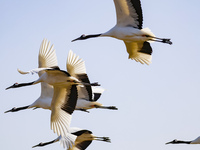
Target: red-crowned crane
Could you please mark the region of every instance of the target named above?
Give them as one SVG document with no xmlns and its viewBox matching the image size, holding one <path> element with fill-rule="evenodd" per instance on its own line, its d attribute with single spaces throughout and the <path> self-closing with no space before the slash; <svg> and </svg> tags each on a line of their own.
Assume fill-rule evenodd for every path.
<svg viewBox="0 0 200 150">
<path fill-rule="evenodd" d="M 140 0 L 114 0 L 114 2 L 116 10 L 117 22 L 115 26 L 108 31 L 104 33 L 99 34 L 87 35 L 82 35 L 78 38 L 72 40 L 72 42 L 78 40 L 84 40 L 89 38 L 102 37 L 112 37 L 121 40 L 123 40 L 126 46 L 127 51 L 129 54 L 129 59 L 134 59 L 134 60 L 143 64 L 146 63 L 148 66 L 151 62 L 152 56 L 151 57 L 152 51 L 152 49 L 149 42 L 154 41 L 171 44 L 173 43 L 169 40 L 171 39 L 158 38 L 147 28 L 142 28 L 143 22 L 143 18 Z"/>
</svg>

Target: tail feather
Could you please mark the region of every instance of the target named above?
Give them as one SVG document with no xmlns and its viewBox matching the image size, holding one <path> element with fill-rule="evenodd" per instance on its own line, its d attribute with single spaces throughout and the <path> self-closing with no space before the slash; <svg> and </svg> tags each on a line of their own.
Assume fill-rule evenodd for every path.
<svg viewBox="0 0 200 150">
<path fill-rule="evenodd" d="M 37 74 L 41 71 L 48 69 L 53 69 L 51 68 L 37 68 L 33 69 L 29 71 L 23 71 L 19 69 L 16 70 L 21 74 L 31 74 L 29 73 L 34 74 L 36 73 Z"/>
<path fill-rule="evenodd" d="M 28 71 L 26 72 L 19 69 L 16 70 L 21 74 L 29 74 L 31 72 Z"/>
</svg>

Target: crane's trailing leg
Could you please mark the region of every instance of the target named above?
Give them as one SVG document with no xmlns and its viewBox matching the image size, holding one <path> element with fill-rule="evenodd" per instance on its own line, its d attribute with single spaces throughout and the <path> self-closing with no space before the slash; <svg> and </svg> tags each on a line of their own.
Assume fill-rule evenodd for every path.
<svg viewBox="0 0 200 150">
<path fill-rule="evenodd" d="M 119 109 L 114 106 L 104 106 L 94 105 L 95 108 L 110 109 L 113 110 L 117 110 Z"/>
<path fill-rule="evenodd" d="M 78 109 L 75 110 L 79 110 L 84 112 L 91 113 L 85 109 L 80 109 L 82 108 Z"/>
<path fill-rule="evenodd" d="M 110 142 L 111 142 L 110 138 L 108 137 L 95 137 L 95 140 L 99 141 Z"/>
<path fill-rule="evenodd" d="M 147 35 L 145 36 L 148 37 L 153 38 L 149 40 L 159 42 L 166 43 L 172 45 L 173 44 L 170 40 L 172 39 L 168 39 L 162 38 L 154 37 Z"/>
</svg>

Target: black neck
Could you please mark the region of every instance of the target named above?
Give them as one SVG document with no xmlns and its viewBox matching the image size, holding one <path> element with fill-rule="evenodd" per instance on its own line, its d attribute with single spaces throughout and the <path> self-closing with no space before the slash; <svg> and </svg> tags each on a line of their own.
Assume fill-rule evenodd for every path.
<svg viewBox="0 0 200 150">
<path fill-rule="evenodd" d="M 192 141 L 184 141 L 178 140 L 174 140 L 165 144 L 191 144 Z"/>
<path fill-rule="evenodd" d="M 32 85 L 35 81 L 27 83 L 25 83 L 17 84 L 19 83 L 14 84 L 11 86 L 7 88 L 6 89 L 6 90 L 12 88 L 16 88 L 26 86 Z"/>
<path fill-rule="evenodd" d="M 33 84 L 35 82 L 33 81 L 34 82 L 24 83 L 18 84 L 17 87 L 28 86 Z"/>
<path fill-rule="evenodd" d="M 30 106 L 29 105 L 27 106 L 21 107 L 15 108 L 15 107 L 10 110 L 9 110 L 4 113 L 11 112 L 15 112 L 26 109 Z"/>
<path fill-rule="evenodd" d="M 42 145 L 40 146 L 45 146 L 49 144 L 51 144 L 55 142 L 55 140 L 52 140 L 52 141 L 40 144 Z"/>
<path fill-rule="evenodd" d="M 53 141 L 43 143 L 39 143 L 39 144 L 32 147 L 32 148 L 36 147 L 39 147 L 46 146 L 46 145 L 54 143 L 56 140 L 51 140 Z"/>
<path fill-rule="evenodd" d="M 175 145 L 176 144 L 190 144 L 192 142 L 190 141 L 176 141 Z"/>
<path fill-rule="evenodd" d="M 89 38 L 93 38 L 101 36 L 103 34 L 95 34 L 91 35 L 81 35 L 80 37 L 73 40 L 71 41 L 73 42 L 79 40 L 84 40 Z"/>
<path fill-rule="evenodd" d="M 94 34 L 92 35 L 86 35 L 84 38 L 84 39 L 93 38 L 101 36 L 101 34 Z"/>
</svg>

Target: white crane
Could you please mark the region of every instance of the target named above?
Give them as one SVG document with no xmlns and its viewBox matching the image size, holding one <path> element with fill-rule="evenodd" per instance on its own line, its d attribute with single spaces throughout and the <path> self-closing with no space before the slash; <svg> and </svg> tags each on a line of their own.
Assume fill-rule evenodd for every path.
<svg viewBox="0 0 200 150">
<path fill-rule="evenodd" d="M 70 150 L 84 150 L 91 144 L 93 140 L 108 142 L 110 142 L 110 141 L 109 137 L 98 137 L 93 135 L 91 131 L 87 130 L 85 130 L 77 128 L 70 128 L 70 133 L 76 136 L 77 136 L 75 142 L 72 147 L 72 148 L 67 149 Z M 50 144 L 55 143 L 62 140 L 63 139 L 60 135 L 59 137 L 51 141 L 43 143 L 39 143 L 38 145 L 33 146 L 33 148 L 36 147 L 40 147 L 45 146 Z"/>
<path fill-rule="evenodd" d="M 75 109 L 78 110 L 87 111 L 87 109 L 96 108 L 101 108 L 117 110 L 118 109 L 114 106 L 104 106 L 100 103 L 96 102 L 100 97 L 104 90 L 103 88 L 95 87 L 92 86 L 92 98 L 87 97 L 87 94 L 83 94 L 87 91 L 83 91 L 86 89 L 82 87 L 78 87 L 79 95 Z M 49 42 L 45 39 L 44 39 L 40 47 L 40 49 L 38 57 L 38 68 L 30 71 L 25 72 L 18 69 L 18 72 L 22 74 L 33 73 L 37 70 L 41 68 L 58 68 L 56 53 L 53 45 L 52 44 L 50 48 L 50 42 Z M 15 112 L 26 109 L 34 108 L 40 108 L 47 109 L 51 110 L 51 103 L 53 95 L 53 86 L 50 85 L 42 81 L 41 86 L 41 94 L 39 98 L 34 102 L 30 105 L 16 108 L 15 106 L 11 109 L 5 112 L 5 113 L 10 112 Z M 70 50 L 68 55 L 66 68 L 67 68 L 69 74 L 76 74 L 73 72 L 77 72 L 77 68 L 82 70 L 78 72 L 83 72 L 81 73 L 86 74 L 85 64 L 84 61 L 77 56 Z M 40 77 L 42 74 L 42 70 L 39 74 Z M 88 90 L 91 90 L 90 87 L 87 87 Z"/>
<path fill-rule="evenodd" d="M 51 129 L 59 136 L 65 137 L 69 139 L 69 141 L 73 143 L 74 139 L 74 136 L 69 136 L 69 128 L 71 121 L 71 115 L 73 112 L 75 108 L 77 101 L 78 96 L 77 85 L 81 85 L 81 90 L 83 94 L 84 92 L 84 97 L 91 98 L 92 96 L 92 91 L 88 90 L 91 85 L 95 86 L 99 84 L 97 84 L 83 83 L 83 80 L 87 80 L 87 74 L 83 74 L 82 72 L 84 69 L 80 63 L 77 69 L 70 71 L 76 75 L 74 76 L 79 76 L 80 81 L 75 77 L 71 76 L 68 72 L 61 70 L 56 66 L 55 67 L 46 69 L 47 68 L 41 68 L 34 70 L 34 71 L 38 72 L 40 76 L 38 80 L 32 82 L 19 84 L 14 84 L 6 89 L 13 88 L 17 88 L 19 87 L 32 85 L 43 82 L 47 83 L 53 86 L 53 96 L 51 104 Z M 44 55 L 51 56 L 52 56 L 53 52 L 52 48 L 50 48 L 51 52 L 45 51 Z M 41 48 L 39 49 L 49 49 L 49 44 L 42 44 Z M 47 61 L 47 63 L 51 64 L 52 63 Z M 83 95 L 80 94 L 82 97 Z M 85 86 L 82 85 L 84 84 Z"/>
<path fill-rule="evenodd" d="M 178 140 L 176 139 L 170 142 L 166 143 L 167 144 L 200 144 L 200 136 L 195 139 L 191 141 L 186 141 Z"/>
<path fill-rule="evenodd" d="M 114 0 L 114 2 L 116 10 L 117 22 L 115 26 L 107 32 L 99 34 L 87 35 L 82 35 L 78 38 L 72 40 L 72 42 L 78 40 L 84 40 L 89 38 L 102 37 L 112 37 L 121 40 L 123 40 L 126 46 L 127 51 L 129 54 L 129 59 L 134 59 L 134 60 L 143 64 L 146 63 L 148 66 L 151 62 L 151 59 L 152 49 L 150 45 L 149 41 L 154 41 L 171 44 L 173 43 L 169 40 L 171 39 L 158 38 L 147 28 L 142 29 L 143 19 L 141 4 L 140 0 Z"/>
<path fill-rule="evenodd" d="M 41 44 L 39 51 L 38 58 L 38 68 L 50 68 L 52 67 L 57 68 L 58 66 L 57 58 L 56 53 L 54 47 L 54 45 L 52 45 L 45 39 L 44 39 Z M 15 107 L 10 110 L 5 112 L 13 112 L 25 109 L 36 108 L 51 109 L 51 103 L 53 95 L 53 86 L 50 85 L 44 82 L 41 82 L 41 93 L 39 98 L 34 102 L 30 105 L 22 107 L 16 108 Z M 25 74 L 28 72 L 22 72 L 22 71 L 18 69 L 18 70 L 21 74 Z M 40 71 L 42 72 L 39 72 L 39 78 L 44 72 Z"/>
</svg>

